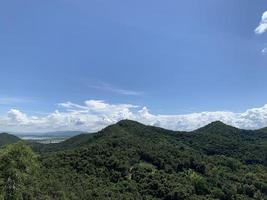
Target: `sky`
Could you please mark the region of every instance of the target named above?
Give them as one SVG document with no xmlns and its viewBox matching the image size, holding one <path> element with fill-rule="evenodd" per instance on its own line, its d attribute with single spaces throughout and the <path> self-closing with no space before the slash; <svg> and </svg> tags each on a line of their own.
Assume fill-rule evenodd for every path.
<svg viewBox="0 0 267 200">
<path fill-rule="evenodd" d="M 154 125 L 175 130 L 193 130 L 214 121 L 219 120 L 239 128 L 252 129 L 267 127 L 267 0 L 261 0 L 178 0 L 161 1 L 157 0 L 112 0 L 45 0 L 11 0 L 0 2 L 0 131 L 17 132 L 35 132 L 65 130 L 78 130 L 92 132 L 123 119 L 133 119 L 149 125 Z"/>
</svg>

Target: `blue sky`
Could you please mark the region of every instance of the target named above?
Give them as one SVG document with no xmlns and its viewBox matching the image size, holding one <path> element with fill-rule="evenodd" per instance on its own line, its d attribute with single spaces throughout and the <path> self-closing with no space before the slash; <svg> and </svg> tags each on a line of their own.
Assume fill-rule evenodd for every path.
<svg viewBox="0 0 267 200">
<path fill-rule="evenodd" d="M 22 112 L 26 115 L 40 117 L 51 115 L 56 110 L 67 112 L 66 107 L 62 108 L 59 104 L 69 102 L 84 106 L 86 100 L 103 101 L 110 105 L 116 105 L 125 104 L 148 108 L 150 112 L 156 115 L 177 115 L 210 111 L 230 111 L 235 113 L 244 112 L 248 109 L 267 105 L 267 75 L 267 33 L 255 34 L 254 30 L 259 25 L 262 15 L 267 9 L 267 0 L 206 0 L 202 1 L 196 0 L 165 1 L 149 0 L 142 1 L 118 0 L 109 1 L 99 0 L 49 0 L 45 1 L 35 0 L 13 0 L 0 2 L 0 74 L 1 78 L 0 93 L 0 113 L 3 117 L 12 109 Z"/>
</svg>

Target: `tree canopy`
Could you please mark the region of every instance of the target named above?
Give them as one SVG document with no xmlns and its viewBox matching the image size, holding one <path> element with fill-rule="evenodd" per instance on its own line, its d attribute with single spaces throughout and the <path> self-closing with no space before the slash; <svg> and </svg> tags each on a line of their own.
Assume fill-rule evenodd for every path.
<svg viewBox="0 0 267 200">
<path fill-rule="evenodd" d="M 266 140 L 265 133 L 261 131 L 245 131 L 216 122 L 193 132 L 176 132 L 141 124 L 133 121 L 124 120 L 93 134 L 85 134 L 74 137 L 62 143 L 49 145 L 31 144 L 35 154 L 28 146 L 23 143 L 8 146 L 1 150 L 0 154 L 1 170 L 1 180 L 7 180 L 15 174 L 22 178 L 12 178 L 17 185 L 15 190 L 10 190 L 21 199 L 98 199 L 169 200 L 249 200 L 253 199 L 260 200 L 267 200 L 267 189 Z M 1 187 L 3 191 L 7 191 L 9 181 L 3 181 Z M 4 195 L 5 199 L 14 199 L 13 197 Z M 15 169 L 10 172 L 9 168 Z"/>
</svg>

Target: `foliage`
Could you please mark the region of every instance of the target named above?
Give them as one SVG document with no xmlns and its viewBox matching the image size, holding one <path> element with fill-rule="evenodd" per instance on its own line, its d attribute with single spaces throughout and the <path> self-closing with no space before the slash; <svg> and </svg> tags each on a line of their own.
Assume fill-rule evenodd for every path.
<svg viewBox="0 0 267 200">
<path fill-rule="evenodd" d="M 32 187 L 33 185 L 34 176 L 36 175 L 36 171 L 38 167 L 37 157 L 35 153 L 31 150 L 29 146 L 25 145 L 23 142 L 19 142 L 19 143 L 7 146 L 0 151 L 0 175 L 1 193 L 3 198 L 8 200 L 27 199 L 32 195 L 31 193 L 34 188 Z"/>
<path fill-rule="evenodd" d="M 17 137 L 13 135 L 11 135 L 7 133 L 0 133 L 0 147 L 5 145 L 15 143 L 19 141 L 20 139 Z"/>
<path fill-rule="evenodd" d="M 74 199 L 102 199 L 163 200 L 247 200 L 253 199 L 262 200 L 267 199 L 266 140 L 265 133 L 261 131 L 244 131 L 225 125 L 220 122 L 213 123 L 203 128 L 190 133 L 170 131 L 156 127 L 146 126 L 136 122 L 125 120 L 110 126 L 95 134 L 76 136 L 60 144 L 46 145 L 30 144 L 40 155 L 38 173 L 30 188 L 34 188 L 30 194 L 36 199 Z M 11 148 L 17 148 L 16 145 L 7 147 L 4 151 Z M 22 189 L 26 182 L 20 182 Z"/>
</svg>

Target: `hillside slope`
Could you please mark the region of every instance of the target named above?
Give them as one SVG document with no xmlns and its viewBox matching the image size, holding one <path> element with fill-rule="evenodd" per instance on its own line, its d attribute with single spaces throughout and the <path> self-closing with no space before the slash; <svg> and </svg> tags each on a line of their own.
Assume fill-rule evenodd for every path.
<svg viewBox="0 0 267 200">
<path fill-rule="evenodd" d="M 19 141 L 20 139 L 17 137 L 13 135 L 6 133 L 0 133 L 0 147 L 5 145 L 14 143 Z"/>
<path fill-rule="evenodd" d="M 95 134 L 77 136 L 57 145 L 48 145 L 49 152 L 46 147 L 41 149 L 42 180 L 40 184 L 44 194 L 54 199 L 130 199 L 179 200 L 218 199 L 222 200 L 251 199 L 267 199 L 267 168 L 263 164 L 263 160 L 250 164 L 244 160 L 237 157 L 240 147 L 233 150 L 233 156 L 229 155 L 229 151 L 220 151 L 211 153 L 205 152 L 210 148 L 216 148 L 220 144 L 227 149 L 231 146 L 225 146 L 231 140 L 225 140 L 233 136 L 233 140 L 241 140 L 236 145 L 243 145 L 251 143 L 246 139 L 252 136 L 243 136 L 246 132 L 217 122 L 191 133 L 176 132 L 144 125 L 133 121 L 124 120 L 110 126 Z M 256 137 L 252 141 L 253 145 L 243 149 L 246 154 L 252 147 L 263 148 Z M 210 141 L 208 147 L 201 147 L 206 141 Z M 266 157 L 266 152 L 262 154 Z"/>
<path fill-rule="evenodd" d="M 262 131 L 266 129 L 254 130 L 243 130 L 230 126 L 218 121 L 191 132 L 181 132 L 173 131 L 151 126 L 147 126 L 137 122 L 129 120 L 123 120 L 115 124 L 110 126 L 94 134 L 83 134 L 75 136 L 63 142 L 57 144 L 43 145 L 38 144 L 33 145 L 36 150 L 40 152 L 51 152 L 78 148 L 86 146 L 96 141 L 97 138 L 105 138 L 115 134 L 118 137 L 128 135 L 130 134 L 137 137 L 155 139 L 162 139 L 162 137 L 167 138 L 172 143 L 181 143 L 190 147 L 207 155 L 221 155 L 230 156 L 245 162 L 245 163 L 250 164 L 255 163 L 267 165 L 267 132 Z"/>
<path fill-rule="evenodd" d="M 224 124 L 221 122 L 213 122 L 213 123 L 192 132 L 186 134 L 178 135 L 177 139 L 194 148 L 201 151 L 207 155 L 221 155 L 230 156 L 241 160 L 248 164 L 257 163 L 267 165 L 267 132 L 260 130 L 246 130 L 238 129 L 234 127 Z"/>
</svg>

